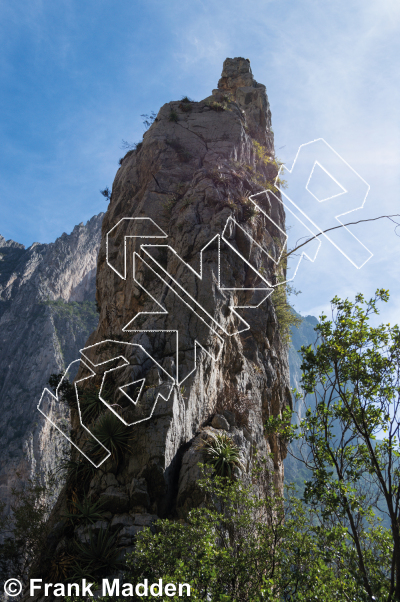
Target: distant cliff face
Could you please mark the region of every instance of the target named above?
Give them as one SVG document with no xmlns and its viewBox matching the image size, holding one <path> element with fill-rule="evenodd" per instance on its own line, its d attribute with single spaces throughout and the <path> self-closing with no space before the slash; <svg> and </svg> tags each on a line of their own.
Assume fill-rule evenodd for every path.
<svg viewBox="0 0 400 602">
<path fill-rule="evenodd" d="M 300 350 L 302 346 L 315 345 L 317 340 L 317 334 L 314 327 L 318 324 L 318 320 L 315 316 L 308 315 L 302 319 L 301 324 L 297 327 L 292 327 L 291 340 L 289 351 L 290 385 L 298 391 L 302 392 L 301 381 L 302 373 L 301 366 L 302 360 Z M 300 456 L 298 442 L 292 443 L 292 449 L 294 456 L 288 453 L 284 461 L 285 479 L 285 483 L 295 483 L 301 492 L 304 490 L 304 481 L 310 477 L 303 463 L 295 458 L 296 455 Z M 298 422 L 305 417 L 306 407 L 305 403 L 299 400 L 294 406 L 295 414 L 294 420 Z M 310 403 L 310 397 L 306 402 Z"/>
<path fill-rule="evenodd" d="M 291 343 L 289 349 L 289 357 L 290 379 L 291 388 L 301 389 L 300 383 L 302 372 L 300 367 L 301 365 L 301 355 L 299 352 L 302 346 L 314 345 L 317 339 L 317 334 L 314 329 L 319 322 L 316 317 L 309 315 L 301 319 L 302 321 L 299 327 L 292 327 L 291 332 Z"/>
<path fill-rule="evenodd" d="M 76 226 L 70 235 L 64 234 L 52 244 L 35 243 L 27 249 L 15 242 L 6 240 L 0 236 L 0 411 L 1 415 L 0 434 L 0 499 L 8 503 L 10 490 L 14 483 L 15 470 L 19 471 L 23 478 L 42 473 L 54 467 L 55 460 L 65 446 L 64 442 L 38 412 L 37 405 L 42 391 L 51 373 L 63 371 L 71 361 L 76 359 L 89 334 L 96 327 L 98 319 L 94 301 L 96 265 L 103 214 L 94 217 L 85 225 Z"/>
</svg>

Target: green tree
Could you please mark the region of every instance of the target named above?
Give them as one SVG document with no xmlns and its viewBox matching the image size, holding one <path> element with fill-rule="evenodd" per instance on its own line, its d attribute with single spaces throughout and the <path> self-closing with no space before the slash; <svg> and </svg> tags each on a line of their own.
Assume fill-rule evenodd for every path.
<svg viewBox="0 0 400 602">
<path fill-rule="evenodd" d="M 319 347 L 302 347 L 302 387 L 312 401 L 296 435 L 304 442 L 303 460 L 312 473 L 305 486 L 304 501 L 317 511 L 326 531 L 341 530 L 344 538 L 349 575 L 364 591 L 363 598 L 389 601 L 400 600 L 400 554 L 399 509 L 400 497 L 399 472 L 400 334 L 398 326 L 374 325 L 378 301 L 388 301 L 388 291 L 381 289 L 367 302 L 362 294 L 357 295 L 354 302 L 336 297 L 332 300 L 332 318 L 322 315 L 316 329 L 319 336 Z M 290 436 L 287 418 L 281 425 L 281 433 Z M 390 528 L 383 527 L 381 519 L 382 514 Z"/>
</svg>

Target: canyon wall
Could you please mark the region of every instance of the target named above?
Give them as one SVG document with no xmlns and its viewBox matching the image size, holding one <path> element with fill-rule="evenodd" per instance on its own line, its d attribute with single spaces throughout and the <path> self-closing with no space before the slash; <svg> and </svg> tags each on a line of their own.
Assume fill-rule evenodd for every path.
<svg viewBox="0 0 400 602">
<path fill-rule="evenodd" d="M 103 213 L 76 227 L 70 235 L 64 234 L 52 244 L 33 243 L 27 250 L 20 244 L 0 237 L 0 410 L 2 419 L 0 426 L 0 499 L 8 505 L 12 487 L 21 482 L 16 476 L 16 470 L 21 475 L 22 481 L 34 475 L 42 475 L 55 468 L 57 458 L 68 448 L 64 439 L 43 417 L 37 410 L 39 400 L 50 374 L 63 372 L 68 364 L 79 356 L 79 350 L 98 323 L 98 314 L 95 307 L 95 276 Z M 66 417 L 70 413 L 65 409 Z"/>
</svg>

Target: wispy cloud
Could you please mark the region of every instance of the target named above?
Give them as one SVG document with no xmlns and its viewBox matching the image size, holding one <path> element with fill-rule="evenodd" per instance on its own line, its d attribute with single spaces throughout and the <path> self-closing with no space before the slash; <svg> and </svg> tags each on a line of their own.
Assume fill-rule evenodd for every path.
<svg viewBox="0 0 400 602">
<path fill-rule="evenodd" d="M 0 58 L 0 83 L 3 94 L 0 103 L 0 176 L 2 180 L 2 234 L 30 244 L 35 239 L 48 241 L 106 207 L 98 191 L 112 181 L 118 165 L 121 138 L 137 142 L 143 132 L 140 115 L 184 94 L 197 98 L 208 96 L 220 77 L 222 62 L 228 55 L 249 57 L 255 77 L 267 86 L 271 106 L 277 147 L 281 159 L 291 163 L 299 144 L 323 136 L 372 186 L 364 214 L 399 211 L 397 191 L 400 183 L 400 159 L 398 110 L 400 82 L 398 73 L 400 4 L 397 0 L 338 0 L 329 3 L 316 0 L 250 0 L 244 4 L 242 0 L 196 0 L 192 2 L 149 0 L 145 3 L 65 0 L 51 4 L 42 0 L 23 0 L 19 3 L 0 3 L 0 34 L 3 42 Z M 304 291 L 298 299 L 300 309 L 316 311 L 335 293 L 374 288 L 375 283 L 400 291 L 395 272 L 399 247 L 391 225 L 364 226 L 359 236 L 374 253 L 373 261 L 357 273 L 326 247 L 317 264 L 300 270 L 296 286 Z"/>
</svg>

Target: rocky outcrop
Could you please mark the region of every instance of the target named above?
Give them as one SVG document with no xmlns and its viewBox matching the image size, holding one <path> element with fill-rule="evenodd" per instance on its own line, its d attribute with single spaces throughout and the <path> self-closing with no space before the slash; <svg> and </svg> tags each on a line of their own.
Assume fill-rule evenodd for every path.
<svg viewBox="0 0 400 602">
<path fill-rule="evenodd" d="M 190 508 L 202 502 L 198 487 L 198 465 L 205 442 L 222 431 L 237 445 L 241 459 L 236 476 L 246 479 L 257 458 L 264 458 L 271 474 L 270 481 L 259 486 L 282 490 L 285 449 L 274 435 L 266 438 L 263 425 L 267 416 L 280 414 L 291 401 L 287 352 L 282 342 L 270 291 L 285 271 L 277 262 L 284 241 L 285 215 L 273 182 L 277 174 L 269 105 L 264 86 L 254 81 L 248 59 L 226 59 L 220 83 L 211 96 L 197 103 L 185 99 L 164 104 L 139 146 L 126 154 L 114 180 L 110 204 L 103 221 L 97 269 L 96 298 L 101 312 L 98 327 L 89 338 L 76 381 L 82 400 L 89 387 L 103 397 L 103 416 L 83 421 L 83 430 L 77 409 L 72 409 L 72 435 L 74 444 L 90 456 L 97 468 L 85 487 L 67 485 L 52 516 L 55 525 L 71 505 L 72 495 L 85 495 L 103 502 L 107 526 L 121 528 L 120 546 L 130 546 L 138 527 L 151 523 L 155 517 L 184 517 Z M 113 412 L 128 428 L 131 438 L 129 451 L 108 454 L 93 442 L 87 430 L 97 434 L 102 419 Z M 74 536 L 85 538 L 85 530 L 77 525 Z M 82 458 L 75 447 L 72 458 Z"/>
<path fill-rule="evenodd" d="M 17 481 L 15 472 L 19 471 L 23 480 L 35 474 L 43 475 L 55 466 L 55 462 L 65 445 L 65 441 L 41 415 L 36 408 L 50 374 L 62 372 L 70 362 L 76 359 L 89 334 L 96 327 L 98 320 L 94 299 L 96 265 L 103 214 L 94 217 L 85 225 L 76 226 L 71 234 L 64 234 L 52 244 L 35 243 L 26 249 L 20 244 L 0 238 L 0 410 L 2 418 L 0 428 L 0 499 L 8 504 L 10 491 Z"/>
</svg>

